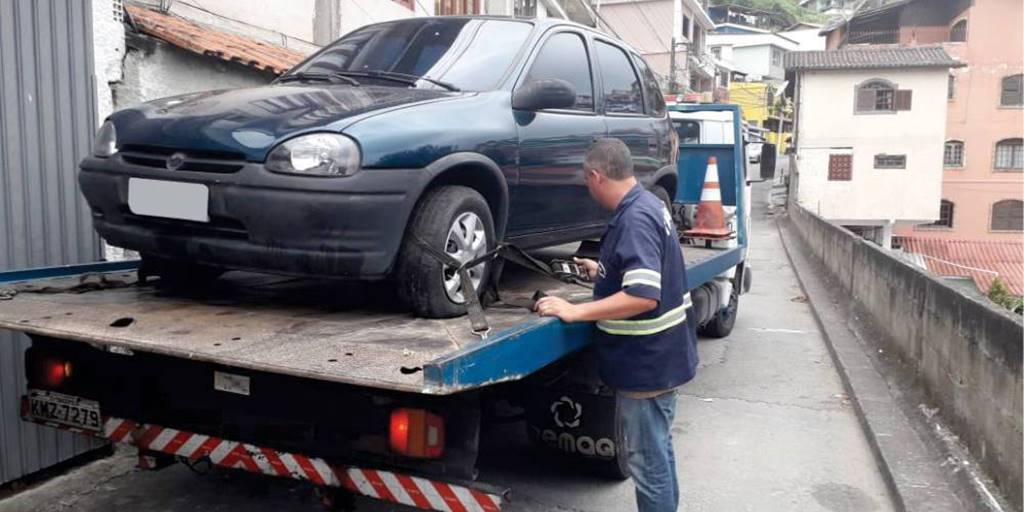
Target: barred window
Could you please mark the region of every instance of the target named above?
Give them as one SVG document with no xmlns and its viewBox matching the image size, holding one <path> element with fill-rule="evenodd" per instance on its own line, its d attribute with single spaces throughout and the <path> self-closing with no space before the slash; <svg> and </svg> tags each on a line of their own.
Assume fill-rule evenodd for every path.
<svg viewBox="0 0 1024 512">
<path fill-rule="evenodd" d="M 953 228 L 954 203 L 947 200 L 941 200 L 940 206 L 939 219 L 930 224 L 926 224 L 926 226 L 943 227 Z"/>
<path fill-rule="evenodd" d="M 1014 139 L 1005 139 L 1000 141 L 996 144 L 995 157 L 995 169 L 999 170 L 1016 171 L 1024 170 L 1024 141 L 1018 137 Z"/>
<path fill-rule="evenodd" d="M 829 174 L 828 179 L 831 181 L 852 181 L 852 154 L 831 154 L 829 158 Z"/>
<path fill-rule="evenodd" d="M 944 152 L 944 167 L 953 168 L 962 168 L 964 161 L 964 145 L 962 141 L 950 140 L 945 143 Z"/>
</svg>

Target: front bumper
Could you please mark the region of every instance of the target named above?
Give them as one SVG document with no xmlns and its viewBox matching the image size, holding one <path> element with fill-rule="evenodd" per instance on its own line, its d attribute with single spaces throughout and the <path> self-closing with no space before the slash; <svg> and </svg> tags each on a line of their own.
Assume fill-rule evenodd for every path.
<svg viewBox="0 0 1024 512">
<path fill-rule="evenodd" d="M 92 212 L 95 229 L 108 243 L 136 251 L 234 269 L 247 269 L 303 275 L 373 278 L 389 274 L 401 244 L 405 226 L 418 197 L 429 180 L 426 172 L 418 169 L 394 169 L 364 170 L 350 177 L 334 178 L 291 176 L 271 173 L 258 163 L 246 163 L 240 170 L 230 173 L 176 171 L 130 164 L 117 155 L 108 159 L 87 158 L 80 165 L 79 183 Z M 128 179 L 133 177 L 205 184 L 209 189 L 209 224 L 134 215 L 128 207 Z"/>
</svg>

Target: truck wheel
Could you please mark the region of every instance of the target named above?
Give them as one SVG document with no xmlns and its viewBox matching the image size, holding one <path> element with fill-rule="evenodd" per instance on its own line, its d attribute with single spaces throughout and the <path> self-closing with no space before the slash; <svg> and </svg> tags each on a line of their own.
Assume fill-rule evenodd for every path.
<svg viewBox="0 0 1024 512">
<path fill-rule="evenodd" d="M 414 237 L 463 262 L 479 257 L 495 247 L 495 232 L 489 207 L 483 197 L 473 189 L 463 186 L 444 186 L 428 192 L 418 205 L 407 228 L 402 251 L 398 262 L 397 279 L 399 293 L 417 316 L 428 318 L 448 318 L 465 314 L 466 308 L 461 286 L 461 278 L 455 269 L 438 261 L 414 241 Z M 481 291 L 489 265 L 483 263 L 469 270 L 476 291 Z"/>
<path fill-rule="evenodd" d="M 700 334 L 714 338 L 723 338 L 729 335 L 733 329 L 738 311 L 739 291 L 739 284 L 734 282 L 733 284 L 729 302 L 727 307 L 719 310 L 714 315 L 711 320 L 700 329 Z"/>
<path fill-rule="evenodd" d="M 160 278 L 157 284 L 163 286 L 173 286 L 205 284 L 215 280 L 226 271 L 225 269 L 184 261 L 165 258 L 148 254 L 142 254 L 139 274 L 146 276 L 159 276 Z"/>
<path fill-rule="evenodd" d="M 628 465 L 628 454 L 626 448 L 626 436 L 624 427 L 618 411 L 618 402 L 616 399 L 615 412 L 615 424 L 614 439 L 616 450 L 614 459 L 608 460 L 601 463 L 595 469 L 598 475 L 613 480 L 626 480 L 632 475 Z"/>
</svg>

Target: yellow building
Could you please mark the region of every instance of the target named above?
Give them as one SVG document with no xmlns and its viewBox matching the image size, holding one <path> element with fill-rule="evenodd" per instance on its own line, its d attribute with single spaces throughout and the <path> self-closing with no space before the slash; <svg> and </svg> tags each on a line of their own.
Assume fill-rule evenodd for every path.
<svg viewBox="0 0 1024 512">
<path fill-rule="evenodd" d="M 780 154 L 786 150 L 786 140 L 789 136 L 792 128 L 789 116 L 785 116 L 780 142 L 778 119 L 775 106 L 778 99 L 776 86 L 762 82 L 741 82 L 733 81 L 729 87 L 729 97 L 731 103 L 740 105 L 744 121 L 752 125 L 767 130 L 766 139 L 775 144 Z"/>
</svg>

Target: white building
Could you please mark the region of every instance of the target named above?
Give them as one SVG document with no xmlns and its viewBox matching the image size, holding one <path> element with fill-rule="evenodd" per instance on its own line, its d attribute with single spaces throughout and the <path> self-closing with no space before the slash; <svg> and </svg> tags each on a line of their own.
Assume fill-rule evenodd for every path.
<svg viewBox="0 0 1024 512">
<path fill-rule="evenodd" d="M 713 33 L 708 36 L 709 51 L 728 65 L 735 71 L 745 74 L 750 81 L 759 81 L 782 82 L 785 77 L 785 69 L 783 65 L 783 58 L 786 53 L 800 49 L 798 42 L 779 34 L 753 29 L 757 32 L 741 33 Z"/>
<path fill-rule="evenodd" d="M 886 247 L 890 246 L 892 228 L 895 222 L 927 223 L 938 218 L 941 195 L 949 68 L 960 65 L 940 47 L 918 47 L 827 51 L 793 52 L 786 55 L 786 68 L 794 77 L 796 169 L 794 174 L 796 198 L 802 206 L 837 224 L 847 226 Z"/>
</svg>

